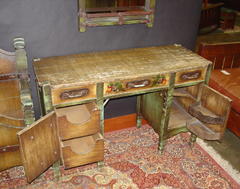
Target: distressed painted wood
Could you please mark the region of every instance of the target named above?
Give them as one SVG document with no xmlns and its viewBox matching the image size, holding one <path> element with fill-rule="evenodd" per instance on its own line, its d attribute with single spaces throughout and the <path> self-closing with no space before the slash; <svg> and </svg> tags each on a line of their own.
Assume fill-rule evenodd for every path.
<svg viewBox="0 0 240 189">
<path fill-rule="evenodd" d="M 79 32 L 85 32 L 87 27 L 106 26 L 113 25 L 134 24 L 138 24 L 140 23 L 145 24 L 149 27 L 152 27 L 153 25 L 154 18 L 155 0 L 135 1 L 131 1 L 131 3 L 127 2 L 128 1 L 121 2 L 121 0 L 109 1 L 105 1 L 83 0 L 78 0 L 79 20 Z"/>
<path fill-rule="evenodd" d="M 133 82 L 141 78 L 150 78 L 163 75 L 167 75 L 171 72 L 180 72 L 186 70 L 195 70 L 201 68 L 206 69 L 210 62 L 204 59 L 179 45 L 172 45 L 166 46 L 141 48 L 91 53 L 80 54 L 65 56 L 44 58 L 34 62 L 34 68 L 39 86 L 43 86 L 48 81 L 52 91 L 59 90 L 63 88 L 79 89 L 79 86 L 91 86 L 100 82 L 104 82 L 104 86 L 106 90 L 109 83 L 123 82 L 125 84 L 132 81 Z M 125 95 L 137 94 L 153 89 L 167 88 L 167 83 L 152 88 L 144 87 L 135 90 L 131 89 L 131 90 L 122 92 L 120 89 L 113 93 L 109 93 L 108 97 L 122 96 L 122 93 L 129 93 Z M 203 81 L 201 79 L 200 81 L 182 82 L 181 86 L 193 85 L 194 82 L 198 83 Z M 72 100 L 69 104 L 81 102 L 81 98 Z M 103 97 L 107 96 L 105 93 Z"/>
<path fill-rule="evenodd" d="M 104 135 L 104 105 L 103 90 L 103 83 L 98 83 L 97 86 L 97 104 L 100 114 L 100 132 L 102 135 L 103 137 Z"/>
<path fill-rule="evenodd" d="M 186 125 L 180 125 L 186 128 L 176 128 L 176 130 L 168 128 L 168 124 L 170 117 L 170 112 L 175 88 L 186 87 L 196 85 L 205 81 L 207 70 L 211 62 L 204 59 L 179 45 L 173 45 L 169 46 L 152 47 L 101 52 L 55 57 L 44 58 L 34 62 L 34 67 L 39 87 L 44 86 L 47 82 L 49 91 L 62 91 L 61 93 L 54 93 L 46 92 L 48 101 L 45 104 L 58 108 L 63 107 L 86 103 L 92 101 L 96 101 L 100 114 L 100 131 L 103 136 L 104 132 L 104 101 L 109 99 L 135 95 L 142 95 L 142 97 L 138 97 L 137 110 L 137 125 L 140 126 L 142 114 L 148 120 L 160 137 L 160 148 L 162 151 L 164 142 L 167 138 L 174 135 L 187 130 Z M 60 98 L 63 91 L 67 88 L 72 89 L 70 95 L 80 95 L 80 97 L 68 103 L 53 104 L 48 102 L 53 98 Z M 96 86 L 95 92 L 96 98 L 85 100 L 80 94 L 87 94 L 85 88 L 90 90 L 91 86 Z M 84 86 L 84 91 L 79 91 L 79 86 Z M 195 101 L 195 97 L 192 97 L 190 104 Z M 178 83 L 174 83 L 176 78 Z"/>
</svg>

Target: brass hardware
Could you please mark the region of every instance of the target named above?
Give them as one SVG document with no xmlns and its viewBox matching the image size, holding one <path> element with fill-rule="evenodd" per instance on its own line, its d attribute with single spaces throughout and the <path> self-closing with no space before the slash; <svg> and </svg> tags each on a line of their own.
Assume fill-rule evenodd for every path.
<svg viewBox="0 0 240 189">
<path fill-rule="evenodd" d="M 150 85 L 150 80 L 135 80 L 137 81 L 132 81 L 127 83 L 126 85 L 127 89 L 138 88 L 145 87 L 149 85 Z"/>
<path fill-rule="evenodd" d="M 201 71 L 199 70 L 195 71 L 194 71 L 181 74 L 180 79 L 183 81 L 192 80 L 200 78 L 201 74 Z"/>
<path fill-rule="evenodd" d="M 64 92 L 60 94 L 60 98 L 63 100 L 65 100 L 70 99 L 83 97 L 88 95 L 89 93 L 89 89 L 85 88 L 81 88 L 83 89 L 69 90 Z"/>
</svg>

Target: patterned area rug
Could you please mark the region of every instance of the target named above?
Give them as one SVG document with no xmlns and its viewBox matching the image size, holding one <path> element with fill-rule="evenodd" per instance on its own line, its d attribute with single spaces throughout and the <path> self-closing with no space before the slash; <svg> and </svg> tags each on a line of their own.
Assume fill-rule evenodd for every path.
<svg viewBox="0 0 240 189">
<path fill-rule="evenodd" d="M 194 189 L 194 188 L 228 189 L 239 189 L 240 185 L 219 165 L 212 159 L 210 155 L 197 144 L 191 149 L 188 144 L 189 138 L 189 134 L 180 134 L 168 140 L 162 155 L 159 154 L 157 149 L 158 137 L 150 127 L 146 125 L 139 129 L 133 128 L 106 133 L 105 139 L 105 166 L 99 169 L 96 164 L 93 164 L 67 170 L 61 169 L 62 176 L 59 181 L 54 181 L 53 170 L 49 169 L 31 184 L 27 184 L 24 175 L 23 167 L 18 167 L 7 170 L 0 173 L 0 188 L 29 188 L 33 189 L 40 188 L 48 189 L 49 188 L 53 189 L 62 188 L 67 189 L 71 188 L 86 189 L 114 189 L 136 189 L 134 188 L 146 189 L 150 188 L 157 189 L 173 189 L 180 188 L 185 189 L 189 188 Z"/>
</svg>

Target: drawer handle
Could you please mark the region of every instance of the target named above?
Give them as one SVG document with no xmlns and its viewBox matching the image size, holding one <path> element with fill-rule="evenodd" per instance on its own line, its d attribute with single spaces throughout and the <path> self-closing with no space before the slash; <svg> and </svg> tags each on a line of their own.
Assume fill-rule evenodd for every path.
<svg viewBox="0 0 240 189">
<path fill-rule="evenodd" d="M 85 88 L 81 89 L 74 90 L 64 91 L 64 92 L 60 94 L 60 98 L 63 100 L 65 100 L 70 99 L 83 97 L 88 95 L 89 91 L 89 89 Z"/>
<path fill-rule="evenodd" d="M 128 82 L 127 85 L 126 85 L 128 89 L 134 88 L 138 88 L 145 87 L 149 85 L 150 85 L 150 80 L 138 80 L 136 81 Z"/>
<path fill-rule="evenodd" d="M 182 79 L 180 80 L 186 81 L 187 80 L 191 80 L 200 78 L 201 74 L 201 71 L 199 70 L 197 71 L 189 72 L 181 74 L 180 78 Z"/>
</svg>

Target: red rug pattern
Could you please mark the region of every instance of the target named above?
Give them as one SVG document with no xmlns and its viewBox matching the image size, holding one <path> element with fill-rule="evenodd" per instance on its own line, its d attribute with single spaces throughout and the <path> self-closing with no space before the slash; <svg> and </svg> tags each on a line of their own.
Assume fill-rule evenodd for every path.
<svg viewBox="0 0 240 189">
<path fill-rule="evenodd" d="M 158 137 L 151 127 L 146 125 L 139 129 L 133 128 L 106 133 L 105 138 L 105 166 L 99 169 L 96 164 L 87 165 L 67 170 L 61 169 L 62 176 L 59 181 L 54 181 L 53 170 L 49 169 L 31 184 L 27 184 L 22 166 L 13 168 L 0 173 L 0 188 L 29 188 L 33 189 L 37 188 L 52 189 L 63 188 L 93 189 L 97 188 L 108 189 L 138 189 L 167 189 L 165 188 L 174 189 L 178 188 L 185 189 L 203 188 L 218 189 L 239 189 L 240 187 L 211 157 L 207 152 L 206 152 L 196 143 L 192 149 L 188 146 L 189 134 L 180 134 L 168 140 L 164 148 L 164 152 L 161 156 L 157 150 L 158 144 Z"/>
</svg>

